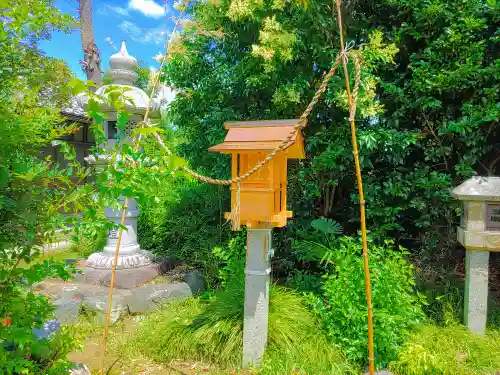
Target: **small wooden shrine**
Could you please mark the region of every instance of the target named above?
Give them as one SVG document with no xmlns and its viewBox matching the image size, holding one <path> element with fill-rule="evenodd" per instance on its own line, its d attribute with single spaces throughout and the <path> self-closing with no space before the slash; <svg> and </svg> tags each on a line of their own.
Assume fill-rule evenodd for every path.
<svg viewBox="0 0 500 375">
<path fill-rule="evenodd" d="M 292 216 L 292 212 L 286 209 L 287 195 L 287 159 L 303 159 L 305 155 L 302 136 L 299 130 L 293 137 L 287 146 L 264 166 L 252 175 L 240 182 L 239 213 L 241 223 L 252 229 L 263 223 L 275 227 L 284 227 L 288 218 Z M 212 147 L 208 150 L 232 155 L 232 180 L 244 174 L 258 164 L 268 155 L 276 149 L 294 130 L 294 126 L 298 124 L 298 119 L 278 120 L 256 121 L 226 122 L 224 125 L 228 132 L 223 143 Z M 231 197 L 232 207 L 235 207 L 237 184 L 233 183 L 231 189 Z"/>
</svg>

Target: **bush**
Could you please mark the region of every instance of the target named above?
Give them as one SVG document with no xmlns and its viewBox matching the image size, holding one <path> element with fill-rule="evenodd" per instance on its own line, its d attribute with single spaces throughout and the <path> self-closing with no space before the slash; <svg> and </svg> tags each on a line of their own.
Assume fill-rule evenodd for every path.
<svg viewBox="0 0 500 375">
<path fill-rule="evenodd" d="M 83 258 L 87 258 L 93 253 L 102 251 L 106 245 L 107 241 L 107 234 L 104 230 L 90 234 L 86 235 L 81 233 L 76 237 L 71 239 L 72 241 L 69 251 L 73 253 L 77 254 Z"/>
<path fill-rule="evenodd" d="M 218 248 L 215 255 L 226 264 L 221 269 L 220 276 L 224 290 L 218 292 L 209 299 L 192 299 L 179 303 L 166 305 L 159 312 L 148 317 L 143 321 L 133 342 L 134 351 L 137 347 L 145 355 L 157 361 L 168 362 L 176 358 L 209 361 L 223 366 L 238 367 L 241 360 L 243 341 L 245 234 L 243 230 L 231 240 L 227 248 Z M 268 349 L 262 371 L 273 374 L 282 373 L 287 374 L 298 367 L 307 373 L 318 373 L 345 374 L 350 373 L 352 369 L 337 351 L 326 342 L 326 337 L 317 331 L 317 320 L 307 307 L 304 298 L 295 292 L 280 286 L 271 285 L 270 292 Z M 326 345 L 320 348 L 322 342 Z"/>
<path fill-rule="evenodd" d="M 447 327 L 440 327 L 433 325 L 424 325 L 411 334 L 408 340 L 403 347 L 397 359 L 390 364 L 390 368 L 399 374 L 414 375 L 428 375 L 436 374 L 449 375 L 498 374 L 500 370 L 500 331 L 491 331 L 484 337 L 472 334 L 464 327 L 455 324 Z"/>
<path fill-rule="evenodd" d="M 52 260 L 46 260 L 40 263 L 33 264 L 25 268 L 13 266 L 11 260 L 0 256 L 0 278 L 1 282 L 0 291 L 0 374 L 61 374 L 71 366 L 71 362 L 66 359 L 66 355 L 76 348 L 77 344 L 65 328 L 61 329 L 50 335 L 41 335 L 43 328 L 53 317 L 54 307 L 46 297 L 37 294 L 30 290 L 32 284 L 46 278 L 59 277 L 66 279 L 70 276 L 69 272 L 74 270 Z"/>
<path fill-rule="evenodd" d="M 401 250 L 393 250 L 391 241 L 387 241 L 384 245 L 369 244 L 369 257 L 372 280 L 372 300 L 374 319 L 374 332 L 375 360 L 378 367 L 383 367 L 397 357 L 398 351 L 412 328 L 423 319 L 422 298 L 415 290 L 413 268 L 403 257 L 405 253 Z M 348 358 L 361 364 L 367 364 L 367 310 L 361 241 L 357 238 L 344 236 L 338 239 L 326 256 L 333 265 L 333 270 L 325 276 L 323 288 L 324 296 L 316 299 L 316 307 L 328 335 L 343 348 Z"/>
<path fill-rule="evenodd" d="M 219 261 L 212 251 L 214 247 L 227 243 L 229 236 L 229 226 L 225 224 L 223 217 L 224 196 L 221 191 L 221 187 L 180 179 L 171 181 L 165 189 L 165 197 L 161 198 L 161 203 L 141 207 L 142 212 L 139 221 L 138 233 L 141 247 L 153 251 L 158 254 L 167 256 L 172 259 L 182 260 L 202 271 L 209 286 L 213 286 L 216 282 L 218 271 Z"/>
</svg>

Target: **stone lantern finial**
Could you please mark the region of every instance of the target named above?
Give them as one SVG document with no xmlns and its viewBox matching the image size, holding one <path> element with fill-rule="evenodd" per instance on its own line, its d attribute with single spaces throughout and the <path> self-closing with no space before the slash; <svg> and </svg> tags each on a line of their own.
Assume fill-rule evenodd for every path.
<svg viewBox="0 0 500 375">
<path fill-rule="evenodd" d="M 126 43 L 124 39 L 121 44 L 120 51 L 110 57 L 109 62 L 110 65 L 109 76 L 113 84 L 117 84 L 133 86 L 139 76 L 136 72 L 137 66 L 137 60 L 132 56 L 128 52 L 126 48 Z"/>
</svg>

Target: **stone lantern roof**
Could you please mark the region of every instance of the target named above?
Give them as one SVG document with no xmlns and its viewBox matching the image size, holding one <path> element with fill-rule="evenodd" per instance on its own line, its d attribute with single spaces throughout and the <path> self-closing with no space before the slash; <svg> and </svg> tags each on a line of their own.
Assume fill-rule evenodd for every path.
<svg viewBox="0 0 500 375">
<path fill-rule="evenodd" d="M 459 200 L 490 201 L 500 201 L 500 177 L 485 177 L 475 176 L 468 180 L 467 180 L 453 190 L 452 195 Z"/>
<path fill-rule="evenodd" d="M 126 89 L 124 95 L 132 100 L 126 102 L 126 109 L 133 114 L 140 115 L 145 114 L 149 101 L 149 96 L 141 89 L 134 85 L 138 77 L 137 71 L 137 60 L 127 52 L 125 41 L 122 41 L 120 51 L 110 57 L 109 61 L 110 67 L 108 71 L 108 75 L 112 82 L 97 89 L 96 94 L 103 98 L 101 108 L 105 112 L 110 113 L 116 110 L 109 106 L 106 99 L 108 89 L 112 86 Z M 73 116 L 84 117 L 87 108 L 88 96 L 86 93 L 80 93 L 72 98 L 69 107 L 62 110 L 62 112 L 66 117 Z M 149 117 L 152 119 L 160 117 L 160 108 L 165 104 L 165 100 L 152 99 L 150 105 Z"/>
<path fill-rule="evenodd" d="M 132 103 L 126 103 L 127 110 L 136 114 L 143 114 L 146 110 L 149 103 L 149 96 L 141 89 L 134 85 L 138 77 L 137 71 L 137 60 L 127 52 L 125 41 L 122 41 L 121 48 L 117 53 L 112 55 L 109 60 L 110 68 L 107 74 L 111 80 L 111 84 L 103 86 L 97 89 L 96 94 L 105 97 L 107 96 L 106 92 L 110 86 L 115 86 L 127 89 L 124 95 L 131 99 Z M 159 116 L 160 103 L 153 99 L 150 104 L 150 117 L 154 118 Z M 103 103 L 103 109 L 107 112 L 115 110 L 109 107 L 107 103 Z"/>
</svg>

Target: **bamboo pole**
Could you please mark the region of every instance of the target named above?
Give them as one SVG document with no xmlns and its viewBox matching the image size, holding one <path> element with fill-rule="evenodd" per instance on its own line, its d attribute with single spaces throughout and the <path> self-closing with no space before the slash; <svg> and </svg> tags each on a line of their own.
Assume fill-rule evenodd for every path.
<svg viewBox="0 0 500 375">
<path fill-rule="evenodd" d="M 107 342 L 110 322 L 110 317 L 112 305 L 113 288 L 114 288 L 116 272 L 117 264 L 119 252 L 123 231 L 121 227 L 119 230 L 117 242 L 113 261 L 111 279 L 109 288 L 108 303 L 108 308 L 106 316 L 104 331 L 103 341 L 101 353 L 100 364 L 100 375 L 104 375 L 104 363 L 107 346 Z M 126 196 L 122 208 L 121 225 L 123 226 L 125 222 L 126 214 L 128 207 L 128 199 Z"/>
<path fill-rule="evenodd" d="M 106 354 L 112 302 L 113 292 L 115 281 L 116 270 L 120 247 L 123 231 L 123 227 L 125 222 L 126 212 L 128 208 L 128 199 L 126 196 L 122 208 L 121 229 L 119 229 L 112 269 L 112 273 L 108 298 L 108 310 L 106 316 L 103 338 L 101 353 L 100 368 L 100 375 L 104 375 L 104 362 Z M 168 55 L 170 46 L 176 31 L 180 24 L 181 17 L 184 15 L 187 5 L 187 1 L 185 6 L 180 13 L 174 24 L 172 33 L 165 46 L 166 48 L 165 54 L 162 59 L 158 73 L 158 75 L 154 77 L 152 84 L 151 91 L 147 104 L 143 120 L 140 125 L 143 126 L 149 126 L 149 117 L 153 98 L 160 81 L 160 76 Z M 137 153 L 139 149 L 140 143 L 142 136 L 140 133 L 135 141 L 134 149 Z M 134 162 L 132 166 L 135 167 L 136 163 Z M 169 156 L 172 153 L 168 152 Z"/>
<path fill-rule="evenodd" d="M 374 358 L 373 335 L 373 317 L 371 297 L 371 289 L 370 274 L 368 258 L 368 254 L 366 221 L 365 204 L 363 189 L 362 178 L 360 167 L 356 130 L 354 116 L 352 95 L 351 94 L 347 64 L 347 59 L 344 47 L 343 32 L 341 12 L 341 0 L 336 0 L 341 49 L 343 66 L 345 78 L 346 90 L 348 95 L 349 115 L 349 119 L 351 132 L 353 153 L 355 166 L 360 203 L 360 215 L 362 238 L 362 243 L 364 263 L 365 283 L 366 296 L 368 312 L 368 352 L 369 374 L 374 375 Z"/>
</svg>

